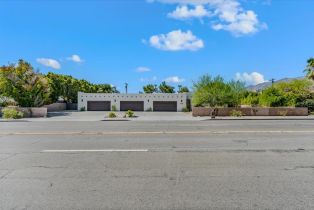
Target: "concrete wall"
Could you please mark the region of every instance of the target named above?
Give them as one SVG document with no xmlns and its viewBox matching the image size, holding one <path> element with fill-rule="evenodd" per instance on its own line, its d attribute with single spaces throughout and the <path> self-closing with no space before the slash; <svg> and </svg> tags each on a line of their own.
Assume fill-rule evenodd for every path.
<svg viewBox="0 0 314 210">
<path fill-rule="evenodd" d="M 66 110 L 67 106 L 67 104 L 65 103 L 53 103 L 53 104 L 42 106 L 48 109 L 46 110 L 49 112 L 55 112 L 62 111 Z"/>
<path fill-rule="evenodd" d="M 235 108 L 230 107 L 226 108 L 218 108 L 218 112 L 217 116 L 231 116 L 231 112 L 234 110 L 240 111 L 242 112 L 244 116 L 308 116 L 308 108 L 299 107 L 293 108 L 295 107 L 280 107 L 264 108 L 260 107 L 248 108 Z M 193 107 L 192 112 L 193 116 L 211 116 L 211 114 L 213 110 L 213 108 L 198 107 Z"/>
<path fill-rule="evenodd" d="M 79 110 L 83 107 L 87 108 L 87 101 L 111 101 L 111 106 L 114 105 L 116 106 L 117 110 L 120 110 L 120 101 L 144 101 L 144 110 L 146 110 L 150 108 L 153 109 L 153 101 L 177 101 L 177 111 L 182 111 L 183 108 L 187 107 L 187 106 L 186 102 L 188 98 L 188 94 L 186 93 L 170 94 L 165 93 L 147 94 L 118 94 L 96 93 L 85 93 L 79 92 L 78 95 L 78 110 Z"/>
<path fill-rule="evenodd" d="M 76 103 L 67 103 L 66 106 L 66 110 L 78 110 L 78 104 Z"/>
</svg>

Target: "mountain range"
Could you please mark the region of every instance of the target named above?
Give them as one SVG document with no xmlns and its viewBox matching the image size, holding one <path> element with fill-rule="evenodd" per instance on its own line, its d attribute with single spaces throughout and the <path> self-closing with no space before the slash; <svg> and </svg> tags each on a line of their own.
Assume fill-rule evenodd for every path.
<svg viewBox="0 0 314 210">
<path fill-rule="evenodd" d="M 266 89 L 266 88 L 271 86 L 272 84 L 271 80 L 266 82 L 255 85 L 248 86 L 247 89 L 251 91 L 260 91 Z M 295 80 L 301 80 L 306 78 L 304 77 L 298 77 L 294 78 L 285 78 L 278 80 L 277 80 L 273 83 L 287 82 Z"/>
</svg>

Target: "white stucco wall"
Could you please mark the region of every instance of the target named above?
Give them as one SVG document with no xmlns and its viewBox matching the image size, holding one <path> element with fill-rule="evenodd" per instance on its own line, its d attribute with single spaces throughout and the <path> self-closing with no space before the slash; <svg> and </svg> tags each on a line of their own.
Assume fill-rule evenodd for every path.
<svg viewBox="0 0 314 210">
<path fill-rule="evenodd" d="M 186 100 L 187 102 L 188 97 L 188 93 L 184 93 L 172 94 L 165 93 L 143 94 L 122 94 L 94 93 L 85 93 L 79 92 L 78 95 L 78 110 L 79 110 L 84 107 L 85 107 L 87 111 L 87 101 L 111 101 L 111 106 L 114 105 L 116 106 L 117 110 L 120 110 L 120 101 L 144 101 L 144 110 L 146 110 L 150 108 L 153 109 L 153 101 L 177 101 L 177 111 L 182 111 L 183 108 L 187 107 Z"/>
</svg>

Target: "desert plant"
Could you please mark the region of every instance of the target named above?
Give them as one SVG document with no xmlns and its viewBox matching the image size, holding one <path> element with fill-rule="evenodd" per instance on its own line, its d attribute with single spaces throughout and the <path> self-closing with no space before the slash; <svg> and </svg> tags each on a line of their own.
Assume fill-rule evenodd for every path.
<svg viewBox="0 0 314 210">
<path fill-rule="evenodd" d="M 0 97 L 0 107 L 15 106 L 18 104 L 12 99 L 7 97 L 1 96 Z"/>
<path fill-rule="evenodd" d="M 279 115 L 282 116 L 287 116 L 288 112 L 287 110 L 282 110 L 284 111 L 279 111 Z"/>
<path fill-rule="evenodd" d="M 182 112 L 190 112 L 190 111 L 187 107 L 183 107 L 185 108 L 182 108 Z"/>
<path fill-rule="evenodd" d="M 243 83 L 234 81 L 226 82 L 224 80 L 221 76 L 214 77 L 214 78 L 209 75 L 203 75 L 198 81 L 194 83 L 194 92 L 192 100 L 194 106 L 207 106 L 214 107 L 225 106 L 234 107 L 239 105 L 242 97 L 245 92 L 245 87 Z"/>
<path fill-rule="evenodd" d="M 2 109 L 2 114 L 4 119 L 18 119 L 23 118 L 23 113 L 17 110 L 16 108 L 12 107 L 9 107 Z"/>
<path fill-rule="evenodd" d="M 117 111 L 116 105 L 112 105 L 111 108 L 112 111 Z"/>
<path fill-rule="evenodd" d="M 314 58 L 310 58 L 309 60 L 308 58 L 306 69 L 303 71 L 306 72 L 306 75 L 308 79 L 313 80 L 314 80 Z"/>
<path fill-rule="evenodd" d="M 129 110 L 124 114 L 128 117 L 134 117 L 134 112 L 131 110 Z"/>
<path fill-rule="evenodd" d="M 86 111 L 86 108 L 85 107 L 81 107 L 80 110 L 80 111 L 84 112 L 82 111 Z"/>
<path fill-rule="evenodd" d="M 230 112 L 230 116 L 235 117 L 242 117 L 243 115 L 242 111 L 238 110 L 233 110 Z"/>
<path fill-rule="evenodd" d="M 31 64 L 23 60 L 19 60 L 18 64 L 8 64 L 10 65 L 0 67 L 0 95 L 11 98 L 21 106 L 28 107 L 39 107 L 49 102 L 50 89 L 49 86 L 48 81 L 43 74 L 41 74 L 35 71 Z"/>
<path fill-rule="evenodd" d="M 115 112 L 110 112 L 108 116 L 110 117 L 108 118 L 116 118 L 117 116 Z"/>
</svg>

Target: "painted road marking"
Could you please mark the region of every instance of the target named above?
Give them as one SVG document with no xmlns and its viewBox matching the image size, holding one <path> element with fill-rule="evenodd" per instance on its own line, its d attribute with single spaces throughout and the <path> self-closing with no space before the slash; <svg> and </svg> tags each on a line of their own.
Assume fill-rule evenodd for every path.
<svg viewBox="0 0 314 210">
<path fill-rule="evenodd" d="M 242 131 L 141 131 L 119 132 L 67 132 L 12 132 L 0 133 L 1 136 L 8 135 L 65 135 L 63 136 L 70 135 L 92 135 L 96 136 L 109 135 L 144 135 L 165 134 L 175 134 L 179 135 L 196 134 L 229 134 L 256 133 L 282 134 L 287 133 L 314 133 L 314 130 L 299 130 L 295 131 L 289 130 L 280 130 L 276 131 L 264 130 L 260 131 L 256 130 L 244 130 Z"/>
<path fill-rule="evenodd" d="M 146 149 L 106 149 L 102 150 L 44 150 L 40 152 L 47 153 L 64 153 L 81 152 L 148 152 L 148 150 Z"/>
</svg>

